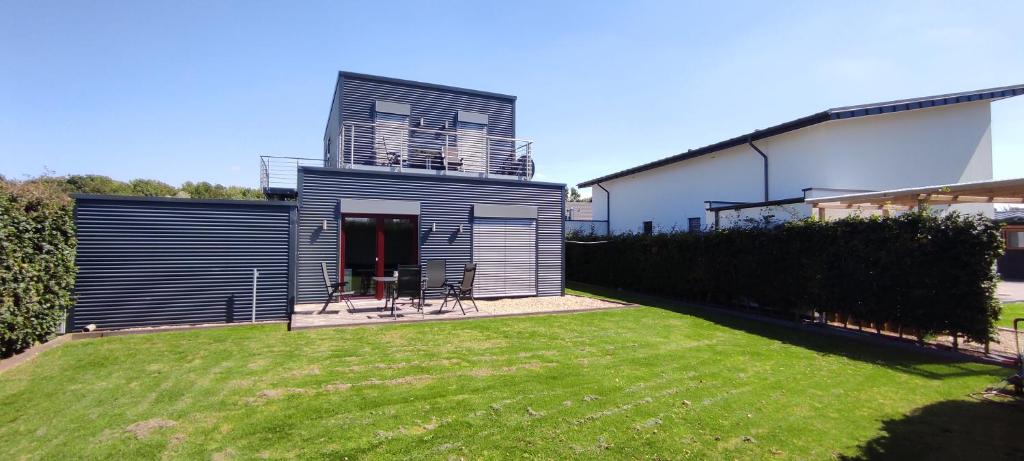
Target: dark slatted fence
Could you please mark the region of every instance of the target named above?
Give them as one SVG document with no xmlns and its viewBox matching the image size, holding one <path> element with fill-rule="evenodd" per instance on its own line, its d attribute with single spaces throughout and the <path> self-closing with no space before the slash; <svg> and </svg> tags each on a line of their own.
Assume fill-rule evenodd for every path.
<svg viewBox="0 0 1024 461">
<path fill-rule="evenodd" d="M 77 259 L 76 303 L 70 324 L 76 331 L 91 323 L 103 329 L 205 323 L 230 323 L 251 321 L 253 305 L 253 269 L 257 270 L 255 311 L 257 321 L 287 320 L 292 300 L 293 226 L 296 219 L 296 208 L 291 202 L 229 201 L 93 196 L 76 196 L 76 218 L 78 242 Z"/>
</svg>

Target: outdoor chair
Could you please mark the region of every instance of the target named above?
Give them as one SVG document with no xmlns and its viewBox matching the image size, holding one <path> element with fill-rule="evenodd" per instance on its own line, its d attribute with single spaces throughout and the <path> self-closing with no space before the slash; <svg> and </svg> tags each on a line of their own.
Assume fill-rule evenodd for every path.
<svg viewBox="0 0 1024 461">
<path fill-rule="evenodd" d="M 324 280 L 324 284 L 328 295 L 323 307 L 320 311 L 320 313 L 325 311 L 336 294 L 340 301 L 345 303 L 350 310 L 354 310 L 354 306 L 348 297 L 354 294 L 352 291 L 344 291 L 344 288 L 347 282 L 343 281 L 331 283 L 326 262 L 321 262 L 322 275 Z"/>
<path fill-rule="evenodd" d="M 396 286 L 393 292 L 394 297 L 392 302 L 393 310 L 396 302 L 400 298 L 409 298 L 411 303 L 418 310 L 422 310 L 422 300 L 417 306 L 416 301 L 422 299 L 422 284 L 421 271 L 419 265 L 398 265 L 397 278 Z"/>
<path fill-rule="evenodd" d="M 443 158 L 446 163 L 447 170 L 452 171 L 462 171 L 463 165 L 463 158 L 459 156 L 459 153 L 457 149 L 452 147 L 447 147 L 443 149 Z"/>
<path fill-rule="evenodd" d="M 435 260 L 428 260 L 426 263 L 426 280 L 421 294 L 420 305 L 424 304 L 425 293 L 429 290 L 445 290 L 447 281 L 446 274 L 446 260 L 440 259 Z"/>
<path fill-rule="evenodd" d="M 469 263 L 464 266 L 463 276 L 461 282 L 457 283 L 444 283 L 447 289 L 445 297 L 439 312 L 442 312 L 448 301 L 448 297 L 454 297 L 455 302 L 465 316 L 465 311 L 461 302 L 461 299 L 469 298 L 477 312 L 479 312 L 473 293 L 473 286 L 475 278 L 476 268 L 476 263 Z"/>
</svg>

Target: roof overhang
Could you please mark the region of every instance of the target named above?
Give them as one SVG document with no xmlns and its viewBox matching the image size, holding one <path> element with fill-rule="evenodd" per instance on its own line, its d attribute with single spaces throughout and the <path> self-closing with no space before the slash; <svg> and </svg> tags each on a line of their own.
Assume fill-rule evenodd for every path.
<svg viewBox="0 0 1024 461">
<path fill-rule="evenodd" d="M 1024 204 L 1024 178 L 1001 180 L 991 180 L 899 189 L 883 191 L 810 198 L 804 200 L 814 208 L 827 209 L 909 209 L 925 205 L 944 205 L 974 203 Z"/>
</svg>

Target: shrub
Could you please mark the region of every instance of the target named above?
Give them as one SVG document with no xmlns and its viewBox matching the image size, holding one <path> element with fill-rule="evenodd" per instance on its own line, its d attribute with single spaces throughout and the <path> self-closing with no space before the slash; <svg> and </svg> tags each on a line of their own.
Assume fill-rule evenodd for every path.
<svg viewBox="0 0 1024 461">
<path fill-rule="evenodd" d="M 813 311 L 835 313 L 880 325 L 891 321 L 921 337 L 938 333 L 959 334 L 981 343 L 991 336 L 1000 306 L 994 297 L 997 278 L 993 266 L 1003 247 L 997 224 L 981 216 L 967 216 L 955 213 L 938 216 L 927 213 L 909 213 L 890 218 L 852 217 L 834 221 L 803 220 L 778 226 L 734 228 L 704 233 L 627 234 L 610 237 L 576 236 L 582 241 L 607 241 L 602 244 L 566 244 L 566 277 L 570 280 L 635 290 L 734 307 L 753 308 L 797 317 Z"/>
<path fill-rule="evenodd" d="M 65 313 L 72 305 L 76 270 L 74 263 L 76 245 L 72 202 L 52 181 L 20 182 L 0 181 L 0 302 L 0 357 L 8 356 L 55 335 L 58 331 Z"/>
</svg>

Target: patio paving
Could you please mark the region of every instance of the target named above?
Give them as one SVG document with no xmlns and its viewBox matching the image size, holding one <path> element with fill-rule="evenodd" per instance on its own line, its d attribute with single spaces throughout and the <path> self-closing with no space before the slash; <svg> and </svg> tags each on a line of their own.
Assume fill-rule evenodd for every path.
<svg viewBox="0 0 1024 461">
<path fill-rule="evenodd" d="M 467 300 L 463 301 L 466 315 L 450 300 L 442 313 L 439 309 L 442 303 L 442 299 L 427 299 L 422 312 L 415 309 L 408 299 L 400 300 L 396 312 L 397 316 L 393 317 L 390 309 L 382 310 L 383 300 L 367 299 L 352 300 L 355 308 L 350 311 L 343 303 L 331 303 L 324 312 L 320 312 L 324 304 L 296 304 L 291 323 L 292 329 L 299 329 L 385 323 L 411 322 L 437 320 L 452 320 L 547 313 L 563 313 L 593 310 L 621 308 L 630 305 L 578 296 L 568 295 L 562 296 L 513 298 L 475 301 L 479 311 L 473 308 L 473 303 Z"/>
</svg>

